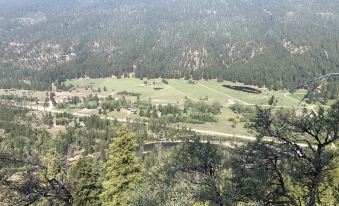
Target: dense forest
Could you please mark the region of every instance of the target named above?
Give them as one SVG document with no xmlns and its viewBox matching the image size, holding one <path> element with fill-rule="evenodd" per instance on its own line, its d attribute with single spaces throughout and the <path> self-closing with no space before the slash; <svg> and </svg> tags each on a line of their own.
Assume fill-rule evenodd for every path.
<svg viewBox="0 0 339 206">
<path fill-rule="evenodd" d="M 57 0 L 39 0 L 35 1 L 23 0 L 0 0 L 0 88 L 30 88 L 42 90 L 50 88 L 50 82 L 80 77 L 97 77 L 118 76 L 153 77 L 207 79 L 217 78 L 268 87 L 274 89 L 289 88 L 316 76 L 338 71 L 339 51 L 338 47 L 339 31 L 338 1 L 328 0 L 269 1 L 253 0 L 128 0 L 116 0 L 112 1 L 100 0 Z M 334 87 L 337 92 L 338 82 Z"/>
<path fill-rule="evenodd" d="M 274 109 L 274 99 L 270 103 L 273 107 L 257 108 L 254 115 L 250 117 L 248 128 L 255 133 L 258 138 L 254 141 L 225 145 L 211 141 L 184 128 L 170 127 L 157 121 L 146 124 L 142 122 L 122 123 L 94 115 L 87 117 L 76 117 L 67 113 L 53 114 L 46 112 L 34 112 L 27 109 L 0 103 L 0 205 L 43 205 L 134 205 L 138 206 L 163 205 L 222 205 L 235 205 L 239 206 L 260 205 L 312 206 L 321 205 L 336 206 L 339 202 L 338 186 L 339 180 L 337 145 L 339 120 L 339 100 L 327 109 L 320 108 L 318 112 L 303 111 L 304 116 L 296 115 L 295 111 Z M 65 126 L 63 130 L 56 131 L 60 124 Z"/>
</svg>

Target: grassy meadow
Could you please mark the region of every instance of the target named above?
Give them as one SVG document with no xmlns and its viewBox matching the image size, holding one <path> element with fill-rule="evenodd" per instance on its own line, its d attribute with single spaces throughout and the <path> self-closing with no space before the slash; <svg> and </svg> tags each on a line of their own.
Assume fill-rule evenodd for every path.
<svg viewBox="0 0 339 206">
<path fill-rule="evenodd" d="M 286 91 L 270 91 L 264 88 L 257 88 L 262 92 L 259 94 L 250 93 L 223 87 L 223 84 L 242 86 L 244 85 L 240 83 L 225 82 L 218 82 L 215 80 L 201 80 L 193 83 L 183 79 L 168 79 L 168 84 L 164 84 L 160 79 L 137 79 L 127 78 L 123 79 L 109 78 L 100 78 L 96 79 L 79 79 L 67 81 L 66 84 L 72 84 L 76 86 L 76 90 L 81 91 L 82 95 L 93 93 L 103 97 L 109 95 L 114 96 L 123 91 L 131 92 L 140 94 L 140 99 L 150 101 L 154 104 L 175 104 L 182 106 L 186 99 L 190 99 L 195 102 L 203 99 L 209 103 L 218 102 L 223 106 L 221 113 L 217 117 L 219 121 L 215 123 L 195 124 L 186 124 L 186 126 L 196 129 L 235 134 L 248 135 L 248 133 L 244 128 L 243 123 L 239 122 L 236 124 L 229 119 L 235 118 L 239 118 L 239 114 L 234 113 L 228 107 L 232 105 L 231 99 L 235 100 L 242 104 L 249 106 L 253 106 L 258 105 L 267 106 L 269 100 L 273 95 L 277 98 L 279 98 L 278 107 L 291 108 L 298 106 L 298 102 L 303 98 L 304 91 L 298 91 L 294 94 L 289 94 L 285 96 Z M 107 115 L 109 116 L 119 118 L 127 117 L 132 119 L 137 117 L 137 115 L 129 115 L 122 112 L 114 112 Z M 72 95 L 76 95 L 76 91 L 72 91 Z M 136 99 L 136 97 L 125 97 L 131 99 Z M 101 93 L 97 92 L 100 87 Z M 90 87 L 91 85 L 92 89 L 84 89 Z M 104 86 L 107 91 L 103 91 Z"/>
<path fill-rule="evenodd" d="M 209 97 L 206 101 L 211 102 L 217 101 L 224 105 L 229 105 L 229 99 L 236 99 L 241 103 L 251 106 L 258 105 L 267 105 L 268 102 L 271 96 L 280 97 L 279 99 L 278 106 L 287 107 L 292 107 L 298 105 L 297 101 L 302 99 L 302 90 L 295 94 L 289 94 L 288 97 L 282 96 L 286 91 L 270 91 L 266 89 L 260 89 L 262 93 L 258 94 L 254 94 L 222 87 L 223 84 L 238 85 L 243 85 L 239 83 L 223 82 L 218 82 L 215 80 L 202 80 L 198 81 L 194 84 L 190 83 L 186 80 L 180 79 L 174 79 L 166 80 L 170 83 L 167 85 L 161 82 L 161 79 L 149 79 L 151 80 L 143 79 L 144 80 L 127 78 L 123 79 L 107 78 L 99 78 L 97 79 L 79 79 L 67 81 L 66 84 L 72 84 L 80 88 L 84 88 L 91 85 L 94 90 L 101 88 L 102 94 L 115 94 L 122 91 L 133 92 L 141 94 L 140 98 L 147 100 L 151 99 L 152 102 L 157 103 L 164 103 L 181 104 L 185 101 L 185 97 L 195 101 Z M 103 87 L 107 87 L 107 92 L 103 92 Z M 154 88 L 163 88 L 158 91 Z M 143 83 L 147 81 L 147 86 Z"/>
</svg>

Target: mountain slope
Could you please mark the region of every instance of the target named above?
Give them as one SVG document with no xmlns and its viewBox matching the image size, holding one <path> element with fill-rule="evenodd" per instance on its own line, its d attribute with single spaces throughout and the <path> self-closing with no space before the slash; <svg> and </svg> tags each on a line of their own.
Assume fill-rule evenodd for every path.
<svg viewBox="0 0 339 206">
<path fill-rule="evenodd" d="M 37 81 L 48 81 L 85 76 L 98 77 L 132 73 L 139 77 L 157 77 L 162 76 L 170 78 L 186 77 L 201 78 L 218 78 L 277 88 L 290 87 L 314 76 L 338 70 L 327 58 L 339 59 L 338 41 L 339 37 L 339 2 L 330 0 L 321 1 L 297 0 L 284 1 L 276 0 L 269 1 L 255 0 L 88 0 L 39 0 L 35 1 L 17 0 L 11 3 L 7 0 L 0 0 L 0 68 L 4 71 L 0 77 L 5 85 L 10 75 Z"/>
</svg>

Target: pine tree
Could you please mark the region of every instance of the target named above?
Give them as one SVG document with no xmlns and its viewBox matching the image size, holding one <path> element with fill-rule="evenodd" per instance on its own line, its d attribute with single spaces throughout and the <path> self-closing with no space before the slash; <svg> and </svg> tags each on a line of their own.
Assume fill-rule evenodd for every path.
<svg viewBox="0 0 339 206">
<path fill-rule="evenodd" d="M 73 205 L 85 206 L 96 205 L 101 205 L 100 201 L 99 196 L 102 190 L 102 187 L 98 180 L 100 176 L 93 164 L 90 163 L 90 160 L 84 159 L 80 159 L 77 163 L 72 166 L 68 175 L 69 177 L 69 181 L 74 188 L 72 194 L 73 198 Z"/>
<path fill-rule="evenodd" d="M 135 153 L 136 148 L 138 147 L 136 138 L 134 134 L 129 131 L 126 127 L 123 127 L 118 130 L 116 137 L 113 140 L 109 147 L 109 156 L 107 162 L 105 163 L 106 175 L 106 179 L 103 183 L 104 190 L 101 196 L 101 199 L 104 205 L 130 205 L 132 200 L 131 196 L 134 190 L 141 179 L 141 165 L 137 156 Z"/>
<path fill-rule="evenodd" d="M 317 112 L 304 109 L 302 115 L 296 115 L 296 112 L 276 111 L 273 106 L 269 108 L 257 107 L 257 112 L 248 127 L 255 131 L 258 135 L 257 141 L 249 143 L 245 146 L 233 150 L 231 160 L 229 164 L 233 172 L 232 181 L 239 190 L 237 191 L 239 200 L 249 202 L 260 202 L 264 205 L 281 205 L 282 201 L 286 205 L 305 205 L 309 206 L 324 205 L 331 205 L 330 202 L 334 201 L 335 194 L 330 183 L 335 182 L 335 177 L 329 177 L 329 174 L 335 174 L 338 167 L 335 163 L 337 160 L 337 151 L 334 145 L 337 144 L 339 127 L 339 100 L 328 109 L 320 108 Z M 264 137 L 270 137 L 273 141 L 261 139 Z"/>
</svg>

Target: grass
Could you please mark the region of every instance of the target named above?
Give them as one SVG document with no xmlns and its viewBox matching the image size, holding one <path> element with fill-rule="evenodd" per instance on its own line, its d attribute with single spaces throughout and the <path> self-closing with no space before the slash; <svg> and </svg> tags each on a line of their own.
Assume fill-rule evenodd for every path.
<svg viewBox="0 0 339 206">
<path fill-rule="evenodd" d="M 152 101 L 160 103 L 171 103 L 173 104 L 178 102 L 184 102 L 185 95 L 179 92 L 175 89 L 170 86 L 161 83 L 161 79 L 150 80 L 130 79 L 123 79 L 103 78 L 98 79 L 81 79 L 69 81 L 67 83 L 78 85 L 81 89 L 91 84 L 94 89 L 100 87 L 103 92 L 103 87 L 106 87 L 109 92 L 113 94 L 123 91 L 133 92 L 141 94 L 142 99 L 148 100 L 150 97 Z M 165 89 L 159 90 L 155 90 L 154 87 L 161 87 Z M 143 85 L 145 81 L 149 81 L 150 85 Z M 153 85 L 152 82 L 158 82 Z"/>
<path fill-rule="evenodd" d="M 222 85 L 225 84 L 238 85 L 242 85 L 239 83 L 235 83 L 227 82 L 219 83 L 214 80 L 209 80 L 211 81 L 199 81 L 199 85 L 201 85 L 206 88 L 206 87 L 210 89 L 208 90 L 213 93 L 219 94 L 219 98 L 223 97 L 224 99 L 228 99 L 232 97 L 238 99 L 245 104 L 252 105 L 267 105 L 269 100 L 272 96 L 274 96 L 279 99 L 278 106 L 289 107 L 296 105 L 296 102 L 287 98 L 283 96 L 284 92 L 285 91 L 270 91 L 266 89 L 262 89 L 262 93 L 260 94 L 253 94 L 240 91 L 238 91 L 223 87 Z"/>
<path fill-rule="evenodd" d="M 239 83 L 224 82 L 220 83 L 215 80 L 201 80 L 194 84 L 189 84 L 187 80 L 181 79 L 170 79 L 168 85 L 162 83 L 160 79 L 149 80 L 129 79 L 99 78 L 101 79 L 80 79 L 68 81 L 67 84 L 79 85 L 79 90 L 84 91 L 85 87 L 91 84 L 94 90 L 97 90 L 100 86 L 102 92 L 104 86 L 108 91 L 99 93 L 102 95 L 113 94 L 123 91 L 133 92 L 141 94 L 140 99 L 146 100 L 151 99 L 154 104 L 172 103 L 181 106 L 186 101 L 185 97 L 198 102 L 199 99 L 208 97 L 207 102 L 212 103 L 217 101 L 223 105 L 222 112 L 218 117 L 218 122 L 214 123 L 196 124 L 184 124 L 188 127 L 195 129 L 242 135 L 249 135 L 245 129 L 243 123 L 237 123 L 234 127 L 233 122 L 229 121 L 229 118 L 240 116 L 232 112 L 228 107 L 232 104 L 227 101 L 232 98 L 237 99 L 242 103 L 249 106 L 260 105 L 267 105 L 271 96 L 280 97 L 279 99 L 278 106 L 291 108 L 297 105 L 297 101 L 299 100 L 299 96 L 282 96 L 286 91 L 270 91 L 267 89 L 261 89 L 262 93 L 260 94 L 253 94 L 234 90 L 223 87 L 222 84 L 239 85 L 243 85 Z M 107 115 L 111 117 L 122 118 L 127 116 L 133 120 L 134 116 L 129 116 L 125 113 L 119 112 L 114 112 Z M 154 87 L 162 87 L 162 90 L 155 90 Z M 144 85 L 144 81 L 148 81 L 149 85 Z M 298 91 L 297 95 L 303 92 L 302 91 Z M 88 94 L 92 92 L 87 89 Z M 132 99 L 136 97 L 128 97 Z"/>
<path fill-rule="evenodd" d="M 244 129 L 244 125 L 243 123 L 239 123 L 234 127 L 232 126 L 232 122 L 225 120 L 227 121 L 219 121 L 215 123 L 194 124 L 186 123 L 180 123 L 180 125 L 184 125 L 188 128 L 196 129 L 198 130 L 211 131 L 220 133 L 224 133 L 236 135 L 243 135 L 248 136 L 252 135 L 248 133 L 246 129 Z"/>
<path fill-rule="evenodd" d="M 148 80 L 132 79 L 128 78 L 124 79 L 104 78 L 97 79 L 80 79 L 68 81 L 68 84 L 78 85 L 80 90 L 84 90 L 85 86 L 92 85 L 93 89 L 96 90 L 100 87 L 102 91 L 105 86 L 108 91 L 106 92 L 102 92 L 99 94 L 115 94 L 119 92 L 124 91 L 139 93 L 141 94 L 141 99 L 147 100 L 151 99 L 153 103 L 158 104 L 170 103 L 182 105 L 185 101 L 185 97 L 197 101 L 200 99 L 208 97 L 207 101 L 211 103 L 217 101 L 221 103 L 225 106 L 229 106 L 228 100 L 232 98 L 237 99 L 242 103 L 249 106 L 262 105 L 266 106 L 272 95 L 279 99 L 278 106 L 291 108 L 298 105 L 298 101 L 302 100 L 305 91 L 301 90 L 296 91 L 294 94 L 289 94 L 288 96 L 284 96 L 286 91 L 270 91 L 267 89 L 261 89 L 262 93 L 260 94 L 253 94 L 241 91 L 238 91 L 223 87 L 222 84 L 241 85 L 243 84 L 239 83 L 224 82 L 220 83 L 215 80 L 201 80 L 194 84 L 189 84 L 187 80 L 179 79 L 174 79 L 168 80 L 169 84 L 167 85 L 162 83 L 160 79 Z M 154 87 L 162 87 L 162 90 L 155 90 Z M 144 85 L 144 81 L 148 81 L 149 85 Z M 92 91 L 88 90 L 89 94 Z M 151 83 L 156 82 L 155 85 Z"/>
<path fill-rule="evenodd" d="M 24 96 L 24 95 L 37 97 L 40 101 L 43 101 L 46 97 L 46 92 L 40 91 L 24 90 L 14 90 L 4 89 L 0 89 L 0 95 L 9 95 L 11 94 L 20 96 Z"/>
</svg>

